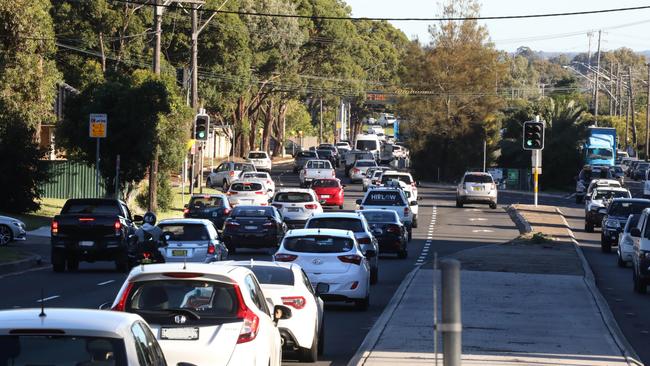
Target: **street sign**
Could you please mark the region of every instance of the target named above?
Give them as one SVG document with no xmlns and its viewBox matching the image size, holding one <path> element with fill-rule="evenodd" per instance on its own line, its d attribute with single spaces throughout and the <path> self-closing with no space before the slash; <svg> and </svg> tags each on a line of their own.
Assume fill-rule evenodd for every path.
<svg viewBox="0 0 650 366">
<path fill-rule="evenodd" d="M 90 114 L 89 129 L 89 137 L 94 138 L 106 138 L 107 134 L 107 114 Z"/>
</svg>

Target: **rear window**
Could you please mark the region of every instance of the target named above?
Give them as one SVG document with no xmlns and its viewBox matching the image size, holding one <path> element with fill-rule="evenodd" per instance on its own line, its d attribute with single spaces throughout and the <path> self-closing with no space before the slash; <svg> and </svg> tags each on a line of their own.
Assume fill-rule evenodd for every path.
<svg viewBox="0 0 650 366">
<path fill-rule="evenodd" d="M 258 266 L 254 265 L 246 265 L 242 266 L 250 269 L 254 273 L 257 278 L 259 283 L 262 284 L 286 285 L 293 286 L 294 284 L 294 278 L 293 271 L 290 269 L 282 267 Z"/>
<path fill-rule="evenodd" d="M 326 179 L 318 179 L 320 180 L 316 180 L 312 183 L 312 187 L 338 187 L 339 185 L 338 181 L 330 179 L 324 180 Z"/>
<path fill-rule="evenodd" d="M 364 232 L 364 228 L 361 220 L 353 218 L 344 218 L 314 218 L 310 219 L 305 227 L 306 228 L 317 229 L 315 228 L 326 229 L 332 229 L 349 230 L 355 232 L 355 233 Z"/>
<path fill-rule="evenodd" d="M 618 202 L 614 201 L 611 205 L 609 209 L 608 215 L 612 216 L 627 217 L 632 214 L 639 214 L 646 208 L 650 207 L 650 204 L 646 203 L 630 202 Z"/>
<path fill-rule="evenodd" d="M 391 206 L 401 206 L 405 205 L 401 195 L 400 195 L 399 191 L 378 191 L 374 190 L 369 193 L 366 197 L 362 204 L 365 205 Z"/>
<path fill-rule="evenodd" d="M 243 173 L 241 177 L 241 179 L 264 179 L 268 178 L 267 173 L 248 172 L 249 173 Z"/>
<path fill-rule="evenodd" d="M 365 211 L 361 211 L 361 212 L 368 222 L 373 223 L 394 223 L 399 221 L 399 219 L 394 211 L 379 212 Z"/>
<path fill-rule="evenodd" d="M 238 206 L 231 212 L 231 217 L 266 217 L 273 216 L 273 209 L 269 207 L 254 207 Z"/>
<path fill-rule="evenodd" d="M 249 164 L 239 163 L 235 163 L 234 166 L 234 170 L 237 171 L 241 171 L 245 172 L 250 171 L 255 171 L 255 169 L 253 165 Z"/>
<path fill-rule="evenodd" d="M 216 197 L 206 196 L 204 197 L 193 197 L 190 201 L 189 206 L 193 208 L 203 208 L 222 207 L 224 204 L 223 198 L 219 196 Z"/>
<path fill-rule="evenodd" d="M 356 149 L 359 150 L 377 150 L 377 142 L 373 140 L 358 140 L 356 144 Z"/>
<path fill-rule="evenodd" d="M 317 155 L 318 153 L 319 157 L 322 157 L 327 158 L 332 156 L 332 151 L 328 150 L 323 150 L 321 149 L 317 151 Z"/>
<path fill-rule="evenodd" d="M 200 316 L 201 319 L 208 318 L 237 317 L 238 303 L 236 292 L 232 285 L 217 282 L 198 280 L 176 280 L 139 281 L 135 283 L 130 295 L 128 296 L 125 310 L 141 315 L 145 320 L 149 321 L 153 318 L 163 318 L 168 323 L 172 323 L 175 314 L 186 315 L 182 310 L 186 309 Z M 195 319 L 191 316 L 187 316 L 188 323 Z"/>
<path fill-rule="evenodd" d="M 464 180 L 465 183 L 493 183 L 493 179 L 490 175 L 474 174 L 467 174 L 469 175 L 465 175 Z"/>
<path fill-rule="evenodd" d="M 373 161 L 357 161 L 356 164 L 357 167 L 367 167 L 376 166 L 377 164 Z"/>
<path fill-rule="evenodd" d="M 303 202 L 312 202 L 313 198 L 310 193 L 302 192 L 280 192 L 282 193 L 277 193 L 274 200 L 277 202 L 294 202 L 298 203 Z"/>
<path fill-rule="evenodd" d="M 108 215 L 113 215 L 117 216 L 122 214 L 121 213 L 116 203 L 107 201 L 68 201 L 64 206 L 61 213 L 68 214 L 85 214 Z"/>
<path fill-rule="evenodd" d="M 391 180 L 395 180 L 406 183 L 407 184 L 411 184 L 412 180 L 410 176 L 406 175 L 390 175 L 384 174 L 382 177 L 382 183 L 384 184 Z"/>
<path fill-rule="evenodd" d="M 299 152 L 296 156 L 300 158 L 317 158 L 317 156 L 316 152 L 308 151 L 301 151 L 303 152 Z"/>
<path fill-rule="evenodd" d="M 248 154 L 248 158 L 251 159 L 264 159 L 268 158 L 267 154 L 262 152 L 252 152 Z"/>
<path fill-rule="evenodd" d="M 178 241 L 209 240 L 209 234 L 206 227 L 202 224 L 166 224 L 162 223 L 159 226 L 163 233 L 170 236 L 170 241 Z"/>
<path fill-rule="evenodd" d="M 306 168 L 309 169 L 331 169 L 331 163 L 328 161 L 322 161 L 312 160 L 307 163 Z"/>
<path fill-rule="evenodd" d="M 627 191 L 617 191 L 601 190 L 597 190 L 595 194 L 593 199 L 596 200 L 604 200 L 616 198 L 628 198 L 630 197 Z"/>
<path fill-rule="evenodd" d="M 262 184 L 258 183 L 248 182 L 244 182 L 246 183 L 233 183 L 230 188 L 231 190 L 236 191 L 244 191 L 242 192 L 251 191 L 259 191 L 263 189 Z"/>
<path fill-rule="evenodd" d="M 63 365 L 67 366 L 84 365 L 103 365 L 108 366 L 127 365 L 127 361 L 124 341 L 120 339 L 72 335 L 2 335 L 0 339 L 0 365 Z"/>
<path fill-rule="evenodd" d="M 290 237 L 285 239 L 283 244 L 285 249 L 295 252 L 318 253 L 334 253 L 347 252 L 353 249 L 354 244 L 353 240 L 346 238 L 323 236 L 308 236 L 304 237 Z"/>
</svg>

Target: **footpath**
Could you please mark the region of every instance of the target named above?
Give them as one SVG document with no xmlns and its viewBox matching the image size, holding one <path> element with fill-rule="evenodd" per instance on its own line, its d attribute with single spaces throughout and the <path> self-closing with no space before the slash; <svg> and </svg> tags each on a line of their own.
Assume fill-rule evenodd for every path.
<svg viewBox="0 0 650 366">
<path fill-rule="evenodd" d="M 560 211 L 554 207 L 517 205 L 509 208 L 509 212 L 522 235 L 508 243 L 484 246 L 459 252 L 449 257 L 461 261 L 462 351 L 462 364 L 480 366 L 509 365 L 562 366 L 605 366 L 642 365 L 620 331 L 606 303 L 595 284 L 592 272 Z M 414 270 L 406 277 L 348 365 L 442 365 L 442 343 L 438 335 L 437 355 L 434 349 L 433 287 L 440 288 L 440 273 L 428 264 Z"/>
</svg>

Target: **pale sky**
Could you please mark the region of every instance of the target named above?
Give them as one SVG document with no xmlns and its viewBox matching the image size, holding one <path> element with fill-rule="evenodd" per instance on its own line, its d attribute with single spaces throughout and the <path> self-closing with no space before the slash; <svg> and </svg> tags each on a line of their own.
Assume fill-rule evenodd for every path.
<svg viewBox="0 0 650 366">
<path fill-rule="evenodd" d="M 592 40 L 592 50 L 596 49 L 598 29 L 603 29 L 601 46 L 603 50 L 610 50 L 625 46 L 638 51 L 650 50 L 650 9 L 603 14 L 516 20 L 492 20 L 483 22 L 487 27 L 491 37 L 498 49 L 513 51 L 521 45 L 529 46 L 534 50 L 572 52 L 586 52 L 589 46 L 588 31 L 595 31 Z M 543 13 L 555 13 L 630 7 L 650 5 L 650 1 L 631 0 L 479 0 L 482 5 L 481 16 L 519 15 Z M 439 17 L 439 0 L 344 0 L 351 6 L 354 17 Z M 391 22 L 410 38 L 417 37 L 423 43 L 429 43 L 430 37 L 427 30 L 430 22 Z"/>
</svg>

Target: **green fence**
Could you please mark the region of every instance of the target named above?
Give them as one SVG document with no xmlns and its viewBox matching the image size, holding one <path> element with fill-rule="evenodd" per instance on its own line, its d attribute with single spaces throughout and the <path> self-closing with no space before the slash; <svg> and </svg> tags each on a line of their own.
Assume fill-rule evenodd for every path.
<svg viewBox="0 0 650 366">
<path fill-rule="evenodd" d="M 52 181 L 42 186 L 44 198 L 59 198 L 63 199 L 74 198 L 91 198 L 95 197 L 95 172 L 94 168 L 81 164 L 69 161 L 46 161 L 52 174 Z M 100 182 L 99 194 L 102 198 L 105 194 L 103 180 L 100 176 Z"/>
</svg>

